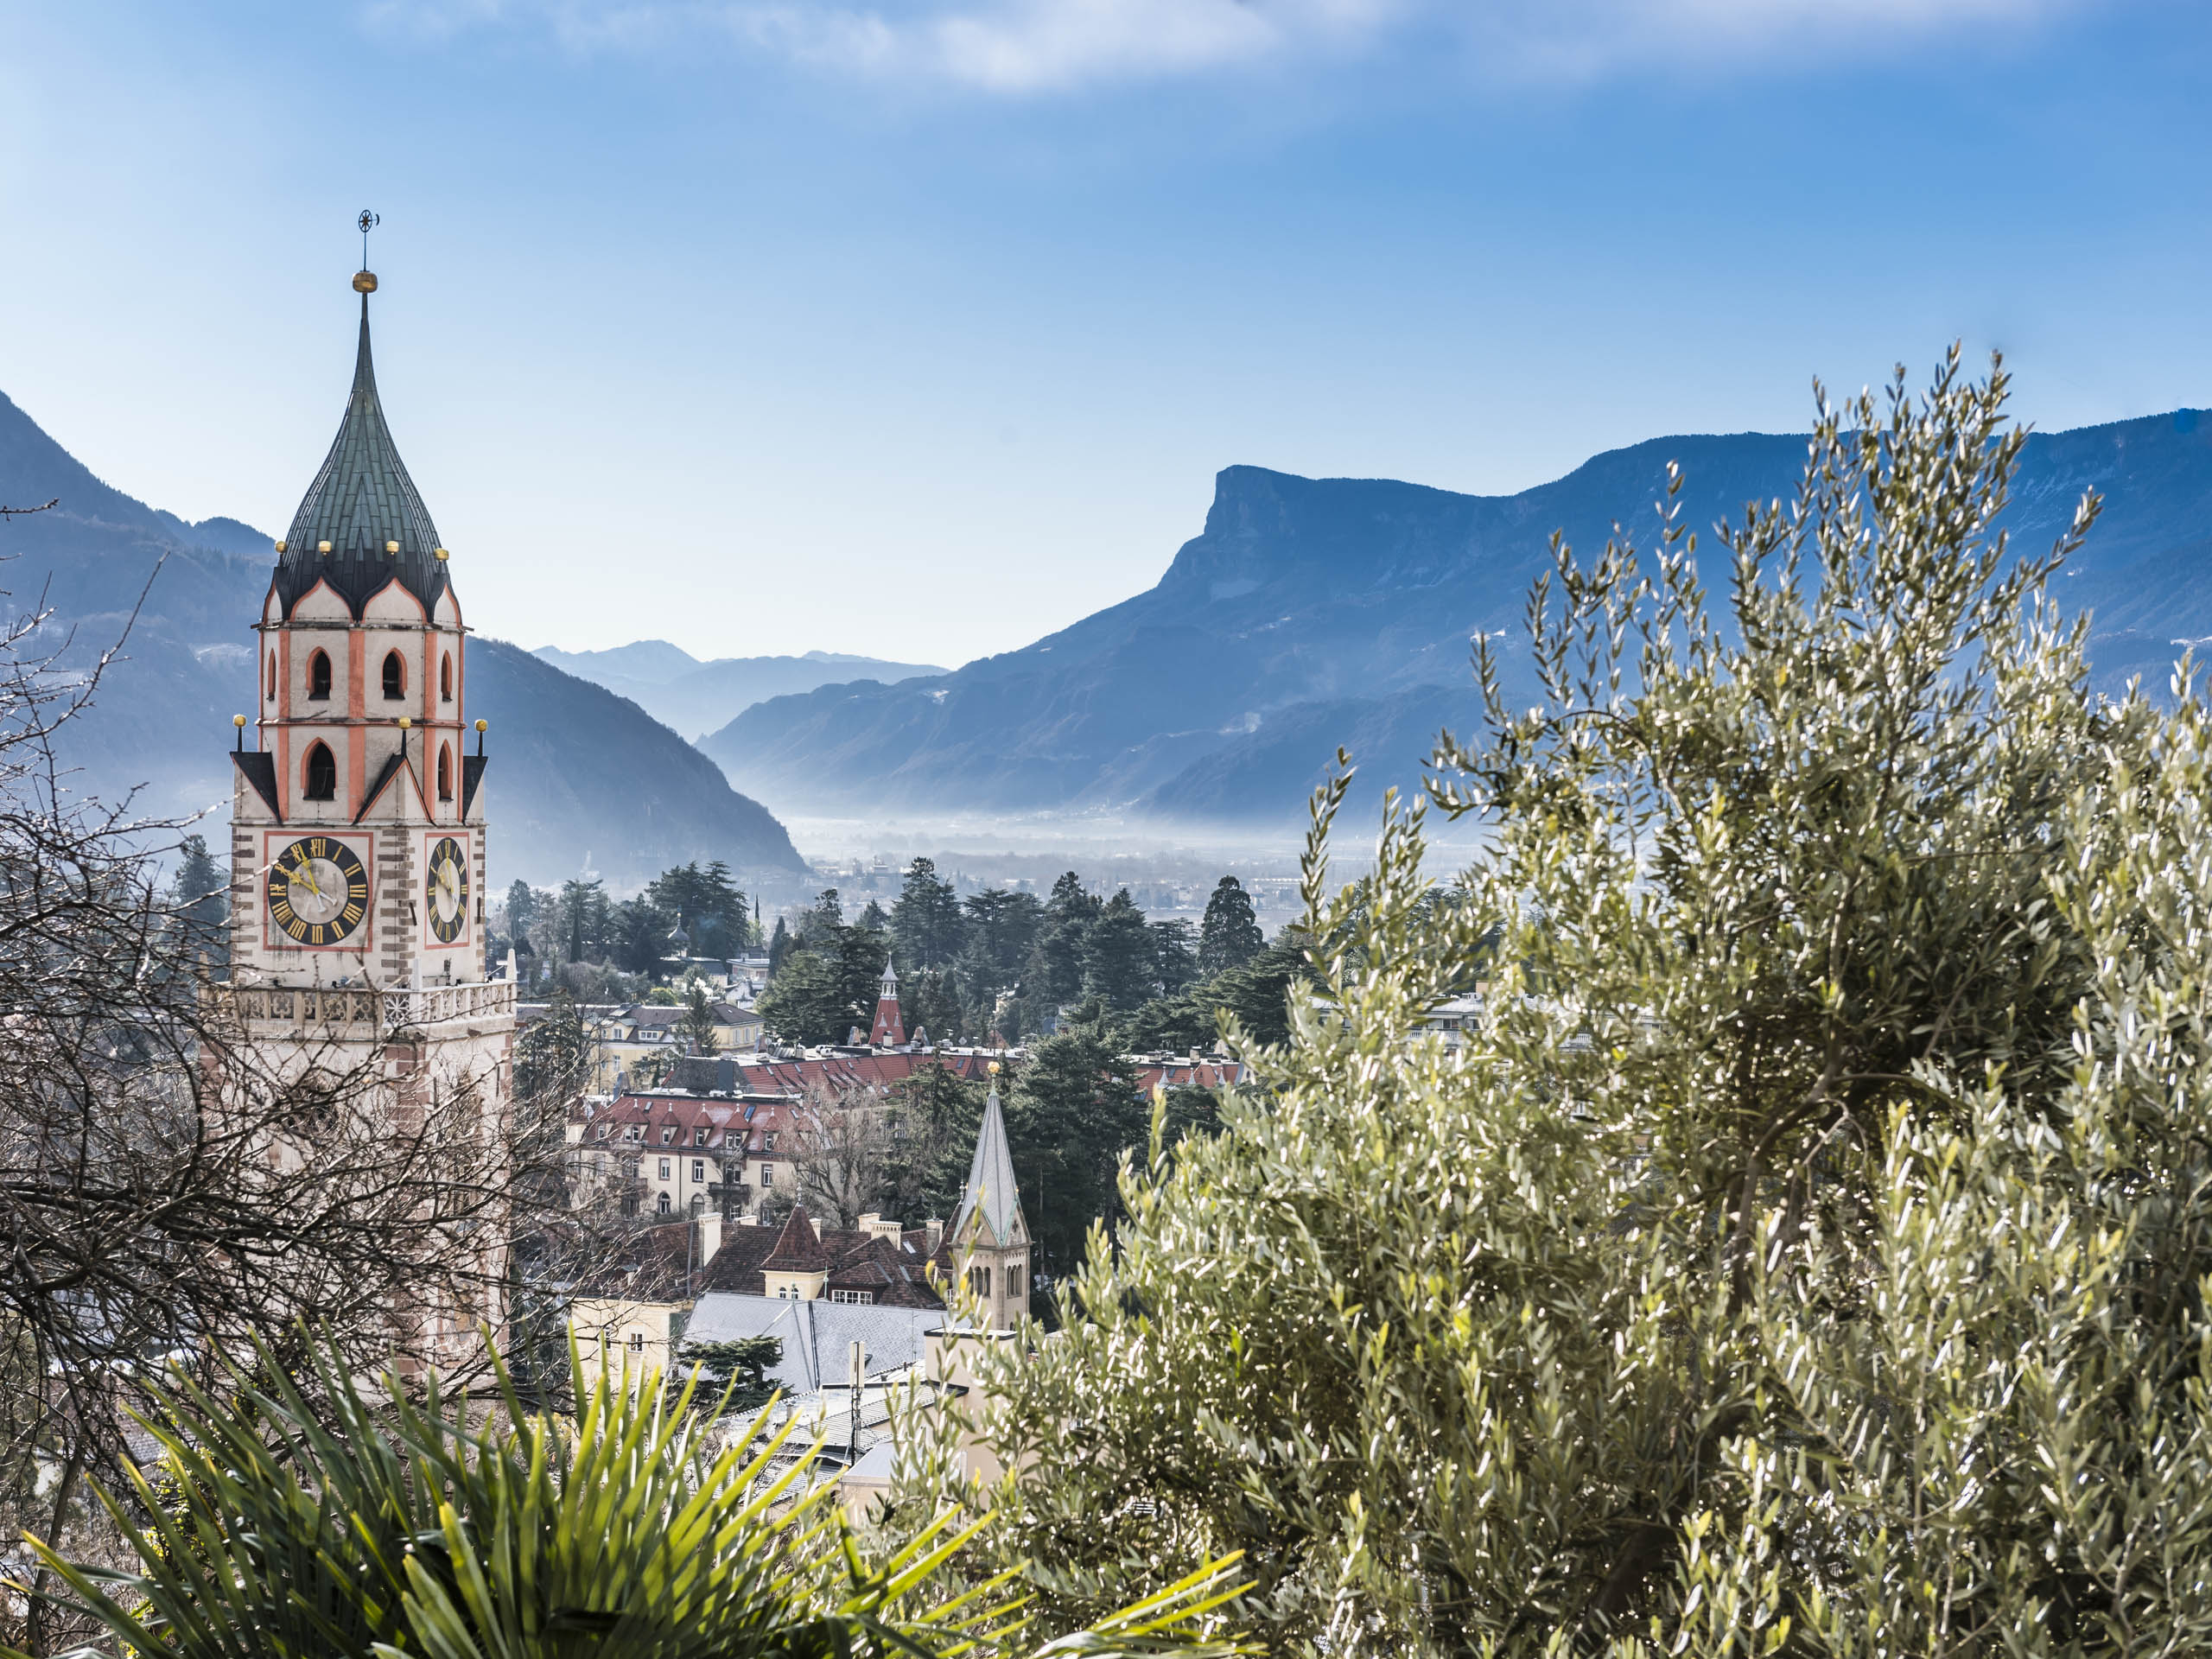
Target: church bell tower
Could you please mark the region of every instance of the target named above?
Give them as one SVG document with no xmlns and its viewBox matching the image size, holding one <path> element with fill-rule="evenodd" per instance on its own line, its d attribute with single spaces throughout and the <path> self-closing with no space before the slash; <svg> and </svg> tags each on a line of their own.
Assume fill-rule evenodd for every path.
<svg viewBox="0 0 2212 1659">
<path fill-rule="evenodd" d="M 285 1069 L 353 1070 L 378 1077 L 397 1123 L 460 1101 L 497 1137 L 507 1114 L 515 995 L 511 979 L 491 976 L 485 957 L 484 721 L 466 721 L 466 629 L 446 550 L 390 435 L 374 380 L 368 310 L 378 279 L 365 269 L 353 279 L 362 308 L 352 389 L 336 438 L 284 535 L 256 632 L 258 708 L 251 745 L 240 716 L 232 815 L 232 991 L 251 1041 Z M 482 1305 L 437 1316 L 464 1333 L 499 1310 Z M 497 1282 L 502 1264 L 486 1261 L 486 1282 Z"/>
</svg>

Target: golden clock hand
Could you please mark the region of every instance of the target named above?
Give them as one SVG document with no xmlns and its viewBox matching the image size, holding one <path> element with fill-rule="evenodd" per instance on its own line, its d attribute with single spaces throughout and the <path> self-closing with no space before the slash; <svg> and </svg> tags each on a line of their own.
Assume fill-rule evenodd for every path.
<svg viewBox="0 0 2212 1659">
<path fill-rule="evenodd" d="M 303 878 L 311 893 L 320 900 L 325 897 L 313 874 L 310 860 L 302 854 L 296 858 L 294 871 L 296 879 Z"/>
</svg>

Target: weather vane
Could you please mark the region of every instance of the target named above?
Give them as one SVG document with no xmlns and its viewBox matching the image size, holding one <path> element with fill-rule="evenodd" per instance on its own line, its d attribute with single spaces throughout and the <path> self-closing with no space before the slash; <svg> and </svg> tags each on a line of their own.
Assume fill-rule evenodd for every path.
<svg viewBox="0 0 2212 1659">
<path fill-rule="evenodd" d="M 368 233 L 380 223 L 380 216 L 370 210 L 365 209 L 359 213 L 357 223 L 363 238 L 364 249 L 362 264 L 365 270 L 368 265 Z"/>
</svg>

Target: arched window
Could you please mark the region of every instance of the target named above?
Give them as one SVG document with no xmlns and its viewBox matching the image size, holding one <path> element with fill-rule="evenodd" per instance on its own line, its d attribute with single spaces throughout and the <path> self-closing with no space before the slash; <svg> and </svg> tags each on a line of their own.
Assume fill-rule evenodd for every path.
<svg viewBox="0 0 2212 1659">
<path fill-rule="evenodd" d="M 441 668 L 441 700 L 448 702 L 453 702 L 453 679 L 452 659 L 449 652 L 442 658 Z"/>
<path fill-rule="evenodd" d="M 383 663 L 382 672 L 383 696 L 388 700 L 398 700 L 404 696 L 404 664 L 400 653 L 395 650 L 388 652 Z"/>
<path fill-rule="evenodd" d="M 326 652 L 318 649 L 311 656 L 308 666 L 308 696 L 311 700 L 327 700 L 331 696 L 332 671 L 330 659 Z"/>
<path fill-rule="evenodd" d="M 271 651 L 267 658 L 264 696 L 266 699 L 274 701 L 277 693 L 277 668 L 276 654 Z"/>
<path fill-rule="evenodd" d="M 309 748 L 305 765 L 305 798 L 313 800 L 332 800 L 336 797 L 337 769 L 331 750 L 321 742 L 316 742 Z"/>
<path fill-rule="evenodd" d="M 453 798 L 451 781 L 451 760 L 449 747 L 442 745 L 439 750 L 436 768 L 436 791 L 438 798 L 442 801 L 449 801 Z"/>
<path fill-rule="evenodd" d="M 671 1213 L 672 1206 L 671 1195 L 665 1192 L 662 1192 L 658 1198 L 657 1208 L 659 1214 L 665 1215 Z"/>
</svg>

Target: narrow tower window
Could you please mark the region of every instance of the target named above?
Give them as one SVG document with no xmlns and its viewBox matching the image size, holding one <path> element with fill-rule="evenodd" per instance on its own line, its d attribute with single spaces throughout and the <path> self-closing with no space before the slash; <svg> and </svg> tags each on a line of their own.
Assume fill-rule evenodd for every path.
<svg viewBox="0 0 2212 1659">
<path fill-rule="evenodd" d="M 308 671 L 308 696 L 311 700 L 327 700 L 331 694 L 332 671 L 329 658 L 322 650 L 317 650 L 311 656 Z"/>
<path fill-rule="evenodd" d="M 332 753 L 324 743 L 316 742 L 309 749 L 306 761 L 304 796 L 310 800 L 332 800 L 336 797 L 337 770 Z"/>
<path fill-rule="evenodd" d="M 441 700 L 448 702 L 453 702 L 453 677 L 451 655 L 448 653 L 442 658 L 441 668 Z"/>
<path fill-rule="evenodd" d="M 404 665 L 400 653 L 397 650 L 388 652 L 382 667 L 383 696 L 388 700 L 398 700 L 404 696 Z"/>
<path fill-rule="evenodd" d="M 439 751 L 436 769 L 436 791 L 439 800 L 449 801 L 453 798 L 451 782 L 451 760 L 449 747 L 442 745 Z"/>
<path fill-rule="evenodd" d="M 273 701 L 276 697 L 277 682 L 277 667 L 276 656 L 273 652 L 268 654 L 267 662 L 264 696 L 266 699 Z"/>
</svg>

